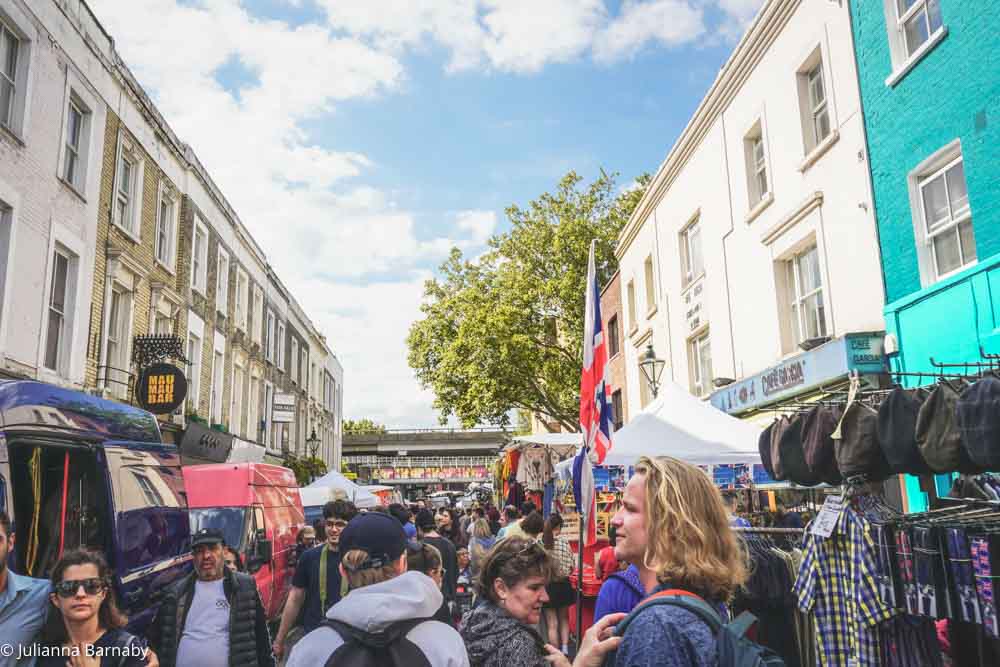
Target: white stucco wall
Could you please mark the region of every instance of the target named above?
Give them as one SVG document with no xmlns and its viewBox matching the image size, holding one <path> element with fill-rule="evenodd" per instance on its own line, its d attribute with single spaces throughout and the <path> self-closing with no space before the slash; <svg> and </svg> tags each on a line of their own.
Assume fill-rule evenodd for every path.
<svg viewBox="0 0 1000 667">
<path fill-rule="evenodd" d="M 705 268 L 703 299 L 711 340 L 713 377 L 741 378 L 754 374 L 799 351 L 787 339 L 782 343 L 781 327 L 789 325 L 786 311 L 780 306 L 776 264 L 814 239 L 820 256 L 826 307 L 827 334 L 837 337 L 851 331 L 882 330 L 883 290 L 847 5 L 795 0 L 769 0 L 676 146 L 672 150 L 620 240 L 618 252 L 622 275 L 623 309 L 627 279 L 634 278 L 639 302 L 644 301 L 643 263 L 653 244 L 659 285 L 657 312 L 647 320 L 639 313 L 640 331 L 626 340 L 629 415 L 640 409 L 638 356 L 644 352 L 643 329 L 650 329 L 657 356 L 670 362 L 663 376 L 689 387 L 687 340 L 691 334 L 684 301 L 679 248 L 679 233 L 695 215 L 699 215 Z M 796 73 L 818 47 L 822 57 L 833 132 L 823 153 L 807 168 Z M 758 120 L 762 123 L 772 200 L 751 221 L 744 138 Z M 744 66 L 773 30 L 785 23 L 749 72 Z"/>
</svg>

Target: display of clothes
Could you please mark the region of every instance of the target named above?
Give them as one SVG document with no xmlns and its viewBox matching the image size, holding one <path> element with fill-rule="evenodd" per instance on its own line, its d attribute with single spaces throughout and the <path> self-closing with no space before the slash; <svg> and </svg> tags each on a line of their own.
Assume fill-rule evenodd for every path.
<svg viewBox="0 0 1000 667">
<path fill-rule="evenodd" d="M 811 667 L 816 664 L 814 633 L 807 616 L 798 611 L 790 592 L 803 557 L 802 551 L 795 546 L 789 535 L 772 535 L 766 529 L 758 532 L 748 531 L 739 533 L 745 544 L 751 561 L 749 579 L 737 594 L 731 605 L 735 616 L 747 610 L 759 619 L 756 640 L 782 657 L 787 667 Z M 794 623 L 787 623 L 790 616 Z"/>
</svg>

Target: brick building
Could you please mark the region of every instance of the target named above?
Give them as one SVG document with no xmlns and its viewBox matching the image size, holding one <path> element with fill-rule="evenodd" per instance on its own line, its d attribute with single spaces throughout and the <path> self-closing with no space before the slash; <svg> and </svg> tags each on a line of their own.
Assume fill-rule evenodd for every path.
<svg viewBox="0 0 1000 667">
<path fill-rule="evenodd" d="M 609 360 L 607 376 L 612 407 L 612 419 L 616 429 L 621 428 L 628 420 L 628 409 L 625 360 L 622 353 L 623 331 L 622 302 L 620 279 L 620 273 L 616 271 L 601 293 L 600 302 Z"/>
</svg>

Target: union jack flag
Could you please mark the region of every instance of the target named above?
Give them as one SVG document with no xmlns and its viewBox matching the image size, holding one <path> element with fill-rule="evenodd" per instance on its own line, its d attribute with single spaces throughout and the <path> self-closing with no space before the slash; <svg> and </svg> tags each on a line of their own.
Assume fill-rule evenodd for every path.
<svg viewBox="0 0 1000 667">
<path fill-rule="evenodd" d="M 608 400 L 606 375 L 608 358 L 599 303 L 600 288 L 596 278 L 595 261 L 596 241 L 592 241 L 589 253 L 584 331 L 583 360 L 580 388 L 580 422 L 583 434 L 583 446 L 574 463 L 574 493 L 577 504 L 586 523 L 586 546 L 596 543 L 596 496 L 591 465 L 591 452 L 597 464 L 602 464 L 612 445 L 613 430 L 611 418 L 611 406 Z"/>
</svg>

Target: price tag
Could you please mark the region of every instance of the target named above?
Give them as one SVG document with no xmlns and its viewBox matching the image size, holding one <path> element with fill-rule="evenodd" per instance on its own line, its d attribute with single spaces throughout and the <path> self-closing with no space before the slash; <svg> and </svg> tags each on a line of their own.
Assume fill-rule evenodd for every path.
<svg viewBox="0 0 1000 667">
<path fill-rule="evenodd" d="M 843 496 L 836 495 L 827 497 L 819 514 L 813 523 L 810 530 L 811 534 L 826 538 L 831 536 L 844 507 Z"/>
</svg>

